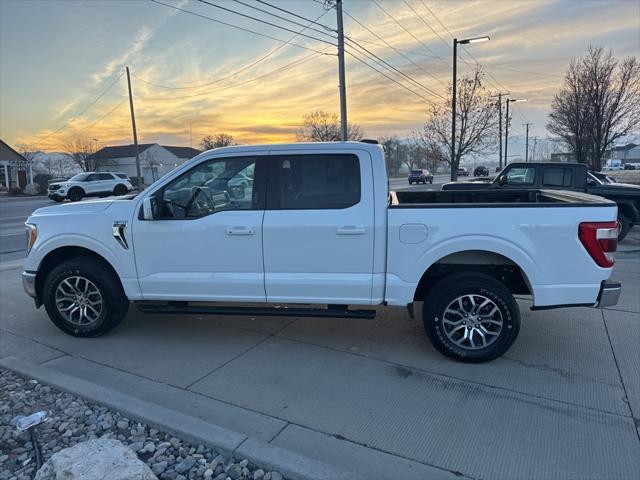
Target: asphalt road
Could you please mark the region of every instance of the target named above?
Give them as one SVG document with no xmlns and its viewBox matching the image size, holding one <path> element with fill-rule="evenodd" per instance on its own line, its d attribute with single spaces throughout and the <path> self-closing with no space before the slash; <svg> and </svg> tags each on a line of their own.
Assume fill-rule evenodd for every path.
<svg viewBox="0 0 640 480">
<path fill-rule="evenodd" d="M 54 205 L 56 203 L 47 198 L 38 196 L 40 197 L 10 197 L 0 198 L 0 265 L 19 260 L 24 257 L 26 247 L 24 222 L 33 211 L 44 206 Z"/>
<path fill-rule="evenodd" d="M 519 299 L 523 319 L 519 337 L 507 354 L 489 363 L 477 365 L 460 364 L 443 357 L 426 340 L 420 319 L 411 320 L 404 309 L 379 307 L 376 320 L 267 317 L 238 317 L 183 315 L 144 315 L 132 305 L 123 324 L 102 338 L 78 339 L 61 333 L 22 291 L 19 266 L 0 269 L 0 359 L 9 356 L 30 360 L 50 369 L 215 424 L 371 478 L 522 479 L 637 479 L 640 468 L 640 253 L 640 229 L 634 229 L 620 247 L 613 277 L 624 284 L 620 304 L 608 309 L 576 308 L 531 312 L 529 299 Z M 8 234 L 39 200 L 19 200 L 13 205 L 4 202 L 2 224 Z M 402 180 L 392 180 L 392 188 L 402 188 Z"/>
</svg>

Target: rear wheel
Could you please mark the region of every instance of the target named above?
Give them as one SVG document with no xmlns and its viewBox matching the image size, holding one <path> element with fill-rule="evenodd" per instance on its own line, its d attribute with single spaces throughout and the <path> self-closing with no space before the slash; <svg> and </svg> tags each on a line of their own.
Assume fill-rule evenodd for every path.
<svg viewBox="0 0 640 480">
<path fill-rule="evenodd" d="M 508 350 L 518 336 L 520 325 L 520 315 L 518 306 L 513 296 L 502 283 L 487 275 L 476 273 L 461 273 L 446 277 L 433 286 L 425 299 L 423 310 L 423 321 L 427 335 L 434 347 L 447 356 L 463 362 L 476 363 L 493 360 Z"/>
<path fill-rule="evenodd" d="M 114 195 L 119 196 L 125 195 L 128 191 L 126 187 L 123 185 L 117 185 L 114 189 Z"/>
<path fill-rule="evenodd" d="M 622 213 L 618 213 L 617 219 L 620 226 L 618 236 L 618 242 L 622 241 L 626 236 L 631 228 L 631 222 L 628 217 L 627 217 Z"/>
<path fill-rule="evenodd" d="M 83 190 L 79 188 L 72 188 L 68 193 L 68 198 L 73 202 L 79 201 L 83 198 L 84 194 Z"/>
<path fill-rule="evenodd" d="M 65 261 L 53 269 L 46 277 L 43 289 L 43 302 L 48 315 L 54 324 L 67 334 L 78 337 L 95 337 L 103 335 L 117 326 L 125 317 L 129 306 L 129 302 L 116 275 L 101 262 L 93 258 L 81 257 Z"/>
</svg>

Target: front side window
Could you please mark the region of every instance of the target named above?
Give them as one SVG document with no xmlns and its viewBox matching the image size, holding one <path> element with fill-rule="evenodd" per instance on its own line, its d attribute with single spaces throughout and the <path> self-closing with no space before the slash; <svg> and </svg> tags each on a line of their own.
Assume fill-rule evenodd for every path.
<svg viewBox="0 0 640 480">
<path fill-rule="evenodd" d="M 256 157 L 237 157 L 214 159 L 203 163 L 186 172 L 165 186 L 156 196 L 159 212 L 159 218 L 168 219 L 195 219 L 225 210 L 250 210 L 255 207 L 257 200 L 257 193 L 254 189 L 253 175 L 256 165 Z"/>
<path fill-rule="evenodd" d="M 359 160 L 357 156 L 348 154 L 310 154 L 283 156 L 278 158 L 276 163 L 277 173 L 279 181 L 278 193 L 279 209 L 338 209 L 347 208 L 359 203 L 361 194 Z"/>
<path fill-rule="evenodd" d="M 535 168 L 529 167 L 516 167 L 509 170 L 506 175 L 506 183 L 510 185 L 533 185 L 535 177 Z"/>
<path fill-rule="evenodd" d="M 572 174 L 573 170 L 570 168 L 566 168 L 548 167 L 544 169 L 543 180 L 543 186 L 554 187 L 570 187 L 572 184 Z"/>
</svg>

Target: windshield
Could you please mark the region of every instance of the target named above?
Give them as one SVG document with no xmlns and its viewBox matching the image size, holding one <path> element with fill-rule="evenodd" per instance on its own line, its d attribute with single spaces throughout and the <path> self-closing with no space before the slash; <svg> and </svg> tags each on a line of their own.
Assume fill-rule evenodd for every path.
<svg viewBox="0 0 640 480">
<path fill-rule="evenodd" d="M 70 178 L 69 181 L 83 181 L 87 178 L 88 174 L 86 173 L 80 173 Z"/>
<path fill-rule="evenodd" d="M 420 170 L 413 170 L 412 169 L 411 174 L 418 175 L 422 174 L 422 171 Z"/>
<path fill-rule="evenodd" d="M 604 184 L 610 184 L 615 183 L 615 180 L 608 176 L 604 174 L 596 172 L 591 171 L 588 173 L 601 183 Z"/>
</svg>

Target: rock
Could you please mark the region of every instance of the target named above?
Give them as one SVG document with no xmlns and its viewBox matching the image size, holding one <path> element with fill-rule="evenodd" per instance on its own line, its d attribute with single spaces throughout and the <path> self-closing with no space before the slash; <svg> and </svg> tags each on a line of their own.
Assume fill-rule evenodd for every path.
<svg viewBox="0 0 640 480">
<path fill-rule="evenodd" d="M 220 473 L 220 474 L 216 476 L 214 480 L 225 480 L 227 479 L 227 475 L 224 473 Z"/>
<path fill-rule="evenodd" d="M 159 475 L 165 471 L 167 467 L 168 463 L 167 461 L 163 461 L 156 463 L 152 466 L 152 470 L 155 475 Z"/>
<path fill-rule="evenodd" d="M 206 470 L 205 471 L 203 476 L 206 478 L 211 478 L 213 475 L 213 470 L 210 468 Z"/>
<path fill-rule="evenodd" d="M 241 477 L 242 473 L 242 467 L 239 467 L 241 466 L 237 464 L 233 464 L 231 465 L 230 465 L 226 472 L 227 476 L 231 478 L 232 480 L 236 480 Z"/>
<path fill-rule="evenodd" d="M 187 477 L 183 476 L 185 475 L 178 474 L 180 475 L 177 475 L 175 480 L 187 480 Z"/>
<path fill-rule="evenodd" d="M 247 459 L 244 459 L 239 463 L 240 467 L 244 467 L 242 468 L 248 467 L 249 462 L 248 461 Z"/>
<path fill-rule="evenodd" d="M 152 442 L 146 442 L 143 447 L 144 451 L 152 453 L 154 452 L 156 448 L 154 443 Z"/>
<path fill-rule="evenodd" d="M 95 478 L 104 478 L 106 471 L 110 480 L 156 480 L 156 477 L 148 466 L 138 459 L 134 453 L 119 441 L 108 439 L 96 439 L 87 441 L 65 449 L 53 455 L 36 474 L 35 480 L 54 480 L 62 478 L 66 480 L 77 480 Z"/>
<path fill-rule="evenodd" d="M 134 442 L 128 445 L 128 446 L 132 451 L 137 452 L 143 449 L 144 444 L 142 443 L 144 442 Z"/>
<path fill-rule="evenodd" d="M 183 473 L 187 471 L 195 465 L 196 461 L 193 457 L 188 457 L 184 459 L 184 460 L 174 467 L 174 470 L 179 473 Z"/>
<path fill-rule="evenodd" d="M 282 475 L 278 472 L 276 471 L 272 471 L 271 474 L 271 480 L 283 480 L 283 479 Z"/>
<path fill-rule="evenodd" d="M 253 480 L 262 480 L 265 474 L 264 470 L 260 468 L 261 469 L 257 469 L 253 474 Z"/>
</svg>

